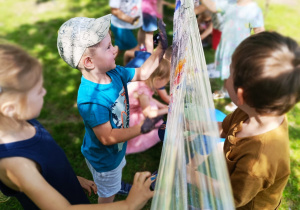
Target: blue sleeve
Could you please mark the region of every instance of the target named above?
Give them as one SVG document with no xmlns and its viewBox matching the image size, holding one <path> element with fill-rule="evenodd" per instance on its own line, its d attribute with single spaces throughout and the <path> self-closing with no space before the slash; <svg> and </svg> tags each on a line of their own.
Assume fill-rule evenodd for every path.
<svg viewBox="0 0 300 210">
<path fill-rule="evenodd" d="M 264 26 L 264 20 L 262 11 L 258 6 L 257 9 L 255 13 L 256 13 L 254 17 L 250 22 L 250 27 L 252 28 L 256 28 Z"/>
<path fill-rule="evenodd" d="M 80 104 L 78 107 L 80 114 L 84 121 L 86 125 L 92 128 L 98 125 L 108 122 L 110 119 L 110 114 L 109 110 L 105 107 L 98 104 L 87 103 L 85 104 Z"/>
<path fill-rule="evenodd" d="M 128 83 L 129 82 L 132 80 L 135 74 L 135 68 L 126 68 L 121 66 L 117 66 L 116 69 L 116 70 L 119 74 L 124 80 L 125 81 Z"/>
<path fill-rule="evenodd" d="M 165 86 L 162 87 L 157 90 L 164 90 L 165 88 Z"/>
</svg>

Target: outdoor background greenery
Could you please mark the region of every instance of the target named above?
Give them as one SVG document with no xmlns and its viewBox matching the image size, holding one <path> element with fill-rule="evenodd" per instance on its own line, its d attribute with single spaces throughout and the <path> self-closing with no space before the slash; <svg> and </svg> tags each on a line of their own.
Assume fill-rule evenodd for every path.
<svg viewBox="0 0 300 210">
<path fill-rule="evenodd" d="M 81 153 L 80 148 L 84 132 L 84 127 L 76 106 L 77 89 L 80 83 L 80 71 L 72 69 L 59 57 L 56 46 L 57 32 L 62 23 L 71 18 L 76 16 L 97 17 L 102 16 L 110 12 L 107 0 L 0 0 L 0 39 L 13 43 L 18 44 L 34 56 L 38 58 L 44 67 L 44 83 L 47 90 L 44 107 L 38 119 L 52 135 L 57 142 L 64 150 L 72 166 L 77 174 L 90 179 L 92 178 Z M 267 11 L 264 0 L 258 0 L 258 3 L 266 14 L 265 22 L 265 26 L 267 30 L 275 31 L 293 37 L 300 44 L 300 19 L 299 15 L 300 8 L 300 4 L 299 0 L 271 0 Z M 300 103 L 288 114 L 289 122 L 291 157 L 291 175 L 285 191 L 281 209 L 300 209 L 300 184 L 299 180 L 300 170 L 300 165 L 298 161 L 300 158 L 300 119 L 298 116 L 300 113 Z M 153 172 L 158 168 L 162 144 L 158 145 L 143 153 L 126 156 L 127 164 L 123 172 L 123 180 L 127 182 L 132 182 L 135 172 L 147 170 Z M 167 32 L 169 36 L 169 42 L 172 43 L 172 27 L 173 9 L 164 7 L 164 20 L 167 24 Z M 16 199 L 12 198 L 7 203 L 0 203 L 0 209 L 22 209 Z M 213 50 L 205 49 L 205 54 L 207 63 L 213 62 L 214 56 Z M 226 100 L 220 100 L 215 102 L 216 107 L 224 112 L 224 106 L 230 101 Z M 220 88 L 220 82 L 216 80 L 212 81 L 212 90 Z M 97 203 L 97 196 L 94 195 L 90 197 L 92 203 Z M 118 59 L 116 63 L 122 65 L 122 59 Z M 144 209 L 150 209 L 150 201 L 148 203 Z M 117 200 L 126 198 L 123 196 L 117 196 Z"/>
</svg>

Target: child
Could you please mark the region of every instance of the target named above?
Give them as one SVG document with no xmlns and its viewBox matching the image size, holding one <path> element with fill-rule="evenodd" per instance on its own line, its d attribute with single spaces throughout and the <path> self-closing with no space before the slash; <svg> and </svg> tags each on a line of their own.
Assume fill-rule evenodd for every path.
<svg viewBox="0 0 300 210">
<path fill-rule="evenodd" d="M 227 81 L 226 86 L 231 99 L 238 107 L 234 112 L 225 118 L 222 124 L 223 131 L 222 136 L 226 138 L 224 145 L 224 151 L 231 181 L 236 209 L 277 209 L 280 205 L 282 193 L 289 178 L 290 168 L 288 126 L 287 119 L 285 115 L 300 99 L 300 49 L 296 42 L 288 37 L 284 37 L 274 32 L 263 32 L 247 38 L 238 46 L 233 55 L 230 70 L 230 75 Z"/>
<path fill-rule="evenodd" d="M 153 98 L 154 91 L 159 88 L 166 85 L 169 81 L 170 73 L 170 62 L 164 59 L 160 63 L 159 67 L 154 71 L 150 78 L 143 82 L 130 83 L 128 86 L 128 90 L 130 106 L 130 126 L 134 126 L 138 124 L 142 121 L 147 117 L 151 118 L 166 114 L 168 113 L 168 106 L 159 102 Z M 146 134 L 140 135 L 128 141 L 127 149 L 126 150 L 126 154 L 141 152 L 146 150 L 150 148 L 160 141 L 157 133 L 157 129 L 156 129 Z M 163 122 L 159 122 L 158 126 Z"/>
<path fill-rule="evenodd" d="M 229 68 L 231 61 L 231 57 L 235 49 L 241 41 L 251 35 L 252 28 L 254 33 L 258 33 L 264 31 L 264 26 L 263 15 L 261 10 L 255 2 L 251 0 L 238 0 L 237 3 L 230 3 L 226 1 L 217 1 L 215 2 L 211 0 L 200 0 L 210 11 L 215 12 L 219 12 L 224 14 L 223 19 L 223 27 L 222 31 L 221 40 L 218 46 L 215 57 L 216 69 L 217 71 L 221 72 L 221 79 L 224 80 L 224 86 L 229 74 Z M 215 99 L 224 97 L 227 89 L 223 86 L 223 89 L 215 94 L 214 97 Z M 225 108 L 229 111 L 234 111 L 235 106 L 232 104 Z"/>
<path fill-rule="evenodd" d="M 141 28 L 139 29 L 138 34 L 138 42 L 139 50 L 144 52 L 144 51 L 148 52 L 152 54 L 154 49 L 153 42 L 153 34 L 157 29 L 157 0 L 142 0 L 142 8 L 143 24 Z M 135 57 L 135 51 L 137 50 L 136 48 L 131 50 L 127 50 L 124 54 L 124 65 L 128 65 L 127 64 L 131 59 Z"/>
<path fill-rule="evenodd" d="M 213 28 L 212 20 L 212 16 L 210 11 L 206 10 L 205 11 L 198 15 L 197 21 L 199 29 L 202 42 L 202 46 L 205 47 L 210 46 L 212 41 L 212 37 L 211 36 Z"/>
<path fill-rule="evenodd" d="M 162 38 L 160 44 L 155 51 L 140 68 L 125 68 L 120 66 L 116 66 L 115 61 L 116 50 L 112 44 L 109 32 L 110 14 L 97 19 L 81 17 L 73 18 L 67 21 L 60 27 L 58 35 L 58 48 L 60 55 L 66 63 L 72 67 L 80 70 L 82 74 L 81 83 L 78 92 L 77 105 L 84 122 L 86 131 L 81 150 L 86 159 L 87 164 L 92 174 L 98 189 L 98 202 L 103 203 L 112 202 L 116 193 L 120 190 L 122 169 L 126 165 L 125 154 L 128 140 L 134 138 L 142 133 L 146 133 L 152 130 L 157 120 L 151 120 L 147 119 L 139 124 L 129 128 L 129 108 L 127 90 L 127 83 L 147 79 L 157 67 L 167 47 L 166 33 L 162 22 L 157 22 L 162 32 Z"/>
<path fill-rule="evenodd" d="M 143 24 L 138 33 L 138 42 L 146 48 L 144 49 L 148 52 L 153 53 L 153 34 L 157 29 L 157 0 L 142 0 L 142 6 L 143 20 Z"/>
<path fill-rule="evenodd" d="M 143 63 L 149 58 L 151 54 L 149 52 L 139 51 L 135 51 L 134 54 L 134 58 L 125 66 L 127 67 L 136 68 L 142 66 Z M 166 88 L 164 85 L 163 87 L 159 87 L 156 91 L 161 99 L 162 99 L 162 101 L 169 105 L 170 101 L 170 96 L 166 90 Z M 164 59 L 165 59 L 169 62 L 171 62 L 172 52 L 172 46 L 169 46 L 166 51 L 164 55 Z M 157 39 L 157 44 L 159 43 Z"/>
<path fill-rule="evenodd" d="M 112 17 L 111 20 L 111 29 L 113 33 L 115 41 L 115 45 L 119 47 L 117 48 L 122 51 L 127 50 L 132 50 L 130 49 L 138 50 L 138 44 L 136 39 L 132 31 L 133 29 L 137 29 L 143 25 L 142 11 L 141 4 L 141 0 L 110 0 L 109 5 L 111 8 Z"/>
<path fill-rule="evenodd" d="M 211 14 L 212 26 L 212 33 L 211 31 L 212 37 L 212 49 L 215 50 L 216 50 L 221 38 L 221 33 L 223 25 L 223 17 L 224 13 L 213 13 Z M 207 10 L 207 8 L 202 4 L 200 5 L 194 9 L 196 15 L 199 14 L 200 14 Z M 225 2 L 223 1 L 227 2 L 229 0 L 212 0 L 215 2 Z M 214 64 L 213 65 L 214 67 Z"/>
<path fill-rule="evenodd" d="M 0 44 L 0 61 L 1 65 L 0 72 L 0 188 L 3 193 L 8 196 L 15 196 L 22 205 L 24 209 L 70 209 L 75 204 L 90 204 L 80 184 L 89 190 L 97 191 L 94 183 L 83 178 L 76 176 L 64 153 L 45 129 L 35 118 L 39 116 L 41 110 L 43 105 L 43 101 L 46 91 L 43 87 L 42 67 L 39 62 L 24 51 L 15 46 L 4 44 Z M 145 179 L 150 176 L 149 172 L 136 174 L 133 187 L 126 201 L 122 201 L 107 205 L 78 205 L 75 209 L 90 209 L 91 207 L 105 209 L 129 209 L 131 204 L 133 209 L 137 209 L 141 208 L 153 194 L 149 189 L 151 183 L 150 179 Z"/>
</svg>

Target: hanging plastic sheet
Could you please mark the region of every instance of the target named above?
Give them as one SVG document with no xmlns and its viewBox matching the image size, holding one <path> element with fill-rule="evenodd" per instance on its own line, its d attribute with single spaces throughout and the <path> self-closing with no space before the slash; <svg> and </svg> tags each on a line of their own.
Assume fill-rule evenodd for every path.
<svg viewBox="0 0 300 210">
<path fill-rule="evenodd" d="M 155 193 L 152 202 L 151 209 L 156 210 L 161 209 L 166 210 L 170 209 L 174 210 L 201 209 L 224 209 L 229 210 L 234 208 L 230 182 L 220 141 L 218 128 L 216 117 L 206 65 L 205 59 L 200 37 L 199 31 L 194 12 L 194 0 L 177 1 L 174 15 L 173 38 L 173 48 L 170 87 L 171 101 L 169 106 L 169 110 L 164 141 L 155 189 Z"/>
</svg>

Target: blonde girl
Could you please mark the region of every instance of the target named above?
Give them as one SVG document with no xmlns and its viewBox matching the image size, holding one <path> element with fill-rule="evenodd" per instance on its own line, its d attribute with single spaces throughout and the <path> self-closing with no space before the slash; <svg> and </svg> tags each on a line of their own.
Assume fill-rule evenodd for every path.
<svg viewBox="0 0 300 210">
<path fill-rule="evenodd" d="M 168 105 L 164 104 L 153 98 L 155 91 L 160 88 L 165 86 L 169 82 L 170 76 L 170 63 L 167 59 L 162 59 L 158 67 L 152 74 L 147 81 L 132 83 L 128 84 L 128 88 L 130 107 L 130 126 L 133 126 L 142 122 L 146 117 L 153 118 L 162 115 L 167 114 L 168 110 Z M 159 130 L 155 129 L 150 132 L 136 137 L 128 141 L 127 149 L 126 150 L 126 154 L 141 152 L 146 150 L 153 146 L 160 141 L 158 135 L 158 131 Z M 156 125 L 160 125 L 163 121 L 159 121 Z"/>
</svg>

